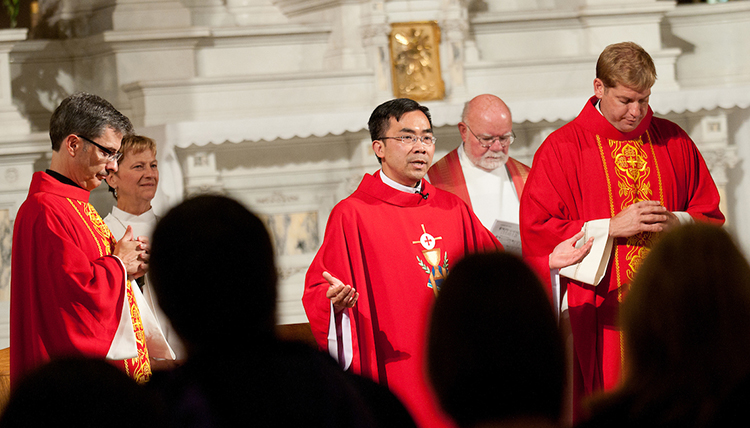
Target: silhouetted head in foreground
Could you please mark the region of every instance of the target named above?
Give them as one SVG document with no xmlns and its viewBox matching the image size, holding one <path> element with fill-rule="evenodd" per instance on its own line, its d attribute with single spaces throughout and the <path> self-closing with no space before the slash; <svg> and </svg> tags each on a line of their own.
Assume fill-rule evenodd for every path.
<svg viewBox="0 0 750 428">
<path fill-rule="evenodd" d="M 721 421 L 729 400 L 738 393 L 744 394 L 750 372 L 750 268 L 747 261 L 727 233 L 719 227 L 706 224 L 693 224 L 679 227 L 665 235 L 654 247 L 639 270 L 623 303 L 620 316 L 625 344 L 625 362 L 624 379 L 621 388 L 592 406 L 594 417 L 622 420 L 625 414 L 631 421 L 648 423 L 654 426 L 713 426 Z"/>
<path fill-rule="evenodd" d="M 556 424 L 561 416 L 562 396 L 565 379 L 563 346 L 549 299 L 537 277 L 519 258 L 506 253 L 489 253 L 468 256 L 456 264 L 443 284 L 432 315 L 428 344 L 428 373 L 442 407 L 462 427 L 521 419 L 543 420 L 550 424 Z"/>
<path fill-rule="evenodd" d="M 238 202 L 227 197 L 203 195 L 188 199 L 171 210 L 159 222 L 153 233 L 149 275 L 164 313 L 169 317 L 176 331 L 186 342 L 189 352 L 215 350 L 217 345 L 233 343 L 237 340 L 267 339 L 273 336 L 275 321 L 276 289 L 277 278 L 272 245 L 267 231 L 261 220 Z"/>
</svg>

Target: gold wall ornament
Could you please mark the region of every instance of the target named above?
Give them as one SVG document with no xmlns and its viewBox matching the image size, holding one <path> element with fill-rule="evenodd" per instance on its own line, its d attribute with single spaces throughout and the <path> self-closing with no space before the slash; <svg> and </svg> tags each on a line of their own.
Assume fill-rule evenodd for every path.
<svg viewBox="0 0 750 428">
<path fill-rule="evenodd" d="M 439 49 L 440 41 L 440 26 L 434 21 L 395 23 L 391 24 L 390 45 L 393 88 L 395 98 L 405 97 L 420 101 L 443 99 L 445 94 L 444 84 L 440 69 Z"/>
</svg>

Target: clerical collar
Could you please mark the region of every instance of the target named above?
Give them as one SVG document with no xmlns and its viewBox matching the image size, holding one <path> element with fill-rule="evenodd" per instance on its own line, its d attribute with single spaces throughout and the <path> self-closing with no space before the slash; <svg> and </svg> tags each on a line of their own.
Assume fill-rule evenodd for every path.
<svg viewBox="0 0 750 428">
<path fill-rule="evenodd" d="M 597 103 L 596 101 L 595 106 L 597 110 L 603 117 L 603 114 L 601 110 L 601 99 L 597 99 Z"/>
<path fill-rule="evenodd" d="M 397 190 L 408 193 L 419 193 L 421 190 L 421 179 L 415 187 L 406 186 L 399 183 L 389 178 L 385 174 L 381 169 L 379 175 L 383 183 Z"/>
<path fill-rule="evenodd" d="M 60 182 L 64 184 L 66 184 L 74 186 L 83 189 L 82 187 L 69 178 L 55 171 L 48 169 L 45 172 Z"/>
</svg>

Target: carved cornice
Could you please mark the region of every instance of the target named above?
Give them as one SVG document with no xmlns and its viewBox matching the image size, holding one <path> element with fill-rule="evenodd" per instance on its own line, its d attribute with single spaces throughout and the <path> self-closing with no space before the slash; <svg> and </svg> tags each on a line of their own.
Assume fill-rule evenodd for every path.
<svg viewBox="0 0 750 428">
<path fill-rule="evenodd" d="M 388 35 L 390 34 L 391 28 L 390 24 L 386 23 L 381 23 L 379 24 L 375 24 L 363 25 L 361 28 L 362 39 L 365 46 L 382 45 L 388 45 Z"/>
<path fill-rule="evenodd" d="M 291 202 L 298 202 L 300 198 L 298 195 L 287 195 L 279 191 L 274 191 L 271 195 L 263 197 L 256 198 L 256 204 L 285 204 Z"/>
<path fill-rule="evenodd" d="M 272 4 L 277 7 L 287 16 L 291 17 L 297 15 L 328 9 L 348 4 L 362 3 L 362 0 L 271 0 Z"/>
</svg>

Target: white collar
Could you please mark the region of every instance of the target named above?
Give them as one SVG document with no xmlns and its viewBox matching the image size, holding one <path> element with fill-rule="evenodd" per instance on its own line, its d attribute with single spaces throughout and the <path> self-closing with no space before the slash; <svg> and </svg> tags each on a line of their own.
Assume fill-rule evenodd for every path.
<svg viewBox="0 0 750 428">
<path fill-rule="evenodd" d="M 397 190 L 408 193 L 419 193 L 421 190 L 421 179 L 416 187 L 406 186 L 397 182 L 386 176 L 386 175 L 381 168 L 379 175 L 383 183 Z"/>
<path fill-rule="evenodd" d="M 154 212 L 153 207 L 148 210 L 140 215 L 135 215 L 124 211 L 120 209 L 116 205 L 112 207 L 111 212 L 112 216 L 126 223 L 141 221 L 148 221 L 152 219 L 156 220 L 157 218 Z"/>
</svg>

